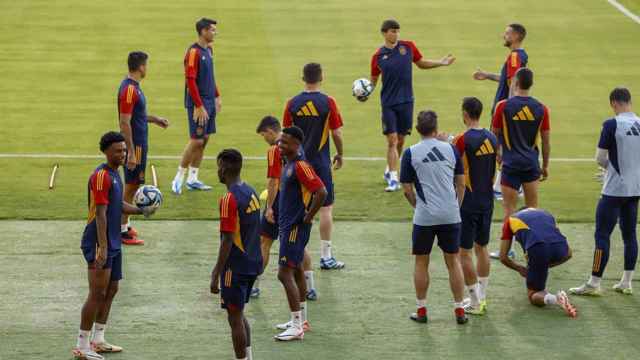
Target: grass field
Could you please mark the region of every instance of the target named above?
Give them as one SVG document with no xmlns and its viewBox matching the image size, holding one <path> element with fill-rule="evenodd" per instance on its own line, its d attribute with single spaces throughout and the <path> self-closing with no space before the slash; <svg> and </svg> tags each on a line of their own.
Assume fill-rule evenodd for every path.
<svg viewBox="0 0 640 360">
<path fill-rule="evenodd" d="M 402 23 L 401 38 L 414 40 L 426 57 L 435 59 L 452 52 L 458 59 L 452 67 L 427 71 L 414 70 L 415 109 L 432 108 L 440 114 L 442 131 L 461 132 L 460 101 L 463 96 L 478 96 L 489 109 L 497 83 L 472 81 L 471 74 L 477 67 L 498 72 L 506 55 L 500 36 L 507 22 L 524 22 L 529 33 L 525 44 L 536 79 L 533 94 L 549 106 L 551 113 L 553 158 L 592 159 L 602 121 L 612 115 L 606 99 L 611 88 L 625 84 L 637 98 L 640 93 L 640 74 L 638 70 L 640 26 L 603 0 L 531 1 L 508 3 L 501 1 L 369 1 L 365 2 L 257 0 L 240 1 L 90 1 L 0 0 L 0 219 L 0 359 L 67 359 L 74 343 L 81 304 L 86 293 L 84 265 L 78 247 L 86 211 L 86 180 L 100 159 L 10 158 L 2 154 L 100 155 L 96 145 L 101 134 L 117 127 L 115 92 L 126 71 L 126 54 L 135 49 L 150 53 L 148 76 L 142 83 L 150 113 L 167 117 L 173 125 L 164 131 L 150 125 L 151 155 L 179 156 L 187 140 L 182 61 L 186 48 L 195 41 L 194 20 L 205 15 L 219 20 L 219 35 L 215 43 L 216 69 L 224 108 L 218 119 L 218 131 L 206 152 L 211 157 L 224 147 L 237 147 L 247 156 L 264 156 L 267 147 L 254 132 L 257 121 L 266 114 L 281 115 L 286 100 L 301 90 L 301 67 L 310 60 L 324 64 L 325 90 L 336 98 L 344 118 L 345 155 L 351 157 L 382 157 L 385 144 L 380 132 L 378 90 L 369 102 L 360 104 L 351 97 L 351 81 L 368 74 L 370 56 L 380 44 L 379 23 L 390 16 Z M 337 194 L 335 247 L 348 266 L 341 274 L 316 272 L 321 299 L 310 307 L 313 330 L 302 344 L 274 344 L 272 325 L 287 318 L 285 299 L 272 265 L 265 276 L 263 297 L 249 306 L 256 359 L 497 358 L 632 358 L 639 353 L 638 299 L 610 293 L 600 299 L 576 299 L 581 318 L 571 321 L 554 309 L 537 309 L 528 305 L 521 279 L 500 265 L 494 267 L 490 288 L 490 313 L 462 328 L 454 324 L 444 266 L 436 250 L 429 299 L 432 323 L 418 327 L 406 319 L 414 304 L 409 249 L 411 211 L 401 194 L 382 194 L 382 161 L 351 160 L 335 176 Z M 166 201 L 153 220 L 137 222 L 148 243 L 142 248 L 125 249 L 125 280 L 115 304 L 108 337 L 128 351 L 111 359 L 232 359 L 226 318 L 208 291 L 208 275 L 217 251 L 217 199 L 222 193 L 211 159 L 202 166 L 201 178 L 215 186 L 213 192 L 169 196 L 169 185 L 178 160 L 154 160 Z M 551 164 L 551 178 L 541 187 L 540 204 L 556 215 L 574 250 L 574 259 L 551 273 L 551 289 L 577 286 L 589 273 L 593 243 L 593 216 L 600 185 L 592 179 L 597 166 L 591 161 L 558 161 Z M 265 160 L 247 160 L 242 176 L 259 190 L 265 187 Z M 605 284 L 608 289 L 621 270 L 621 241 L 616 233 Z M 45 190 L 53 163 L 61 164 L 55 192 Z M 623 0 L 628 9 L 640 15 L 640 0 Z M 315 230 L 310 249 L 317 260 L 318 240 Z M 488 109 L 481 120 L 489 124 Z M 502 217 L 499 203 L 494 218 Z M 408 143 L 419 141 L 414 133 Z"/>
</svg>

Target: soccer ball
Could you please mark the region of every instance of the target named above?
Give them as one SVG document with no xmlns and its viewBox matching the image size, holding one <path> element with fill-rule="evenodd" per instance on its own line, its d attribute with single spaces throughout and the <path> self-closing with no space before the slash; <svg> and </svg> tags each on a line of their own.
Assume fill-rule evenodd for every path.
<svg viewBox="0 0 640 360">
<path fill-rule="evenodd" d="M 163 199 L 162 194 L 158 188 L 152 185 L 144 185 L 137 190 L 134 196 L 134 201 L 136 206 L 141 209 L 149 207 L 159 208 L 161 204 Z"/>
<path fill-rule="evenodd" d="M 354 97 L 355 97 L 360 101 L 366 101 L 368 97 L 373 91 L 373 86 L 369 80 L 365 78 L 361 78 L 353 81 L 352 92 Z"/>
</svg>

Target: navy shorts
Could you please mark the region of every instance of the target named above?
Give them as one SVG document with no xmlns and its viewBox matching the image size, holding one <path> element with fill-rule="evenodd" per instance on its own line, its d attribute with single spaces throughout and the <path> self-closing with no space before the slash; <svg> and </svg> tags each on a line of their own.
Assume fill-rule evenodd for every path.
<svg viewBox="0 0 640 360">
<path fill-rule="evenodd" d="M 523 183 L 528 183 L 536 181 L 540 179 L 541 173 L 540 169 L 536 168 L 531 170 L 519 170 L 507 168 L 503 166 L 501 172 L 501 185 L 509 187 L 516 190 L 520 189 Z"/>
<path fill-rule="evenodd" d="M 221 306 L 223 309 L 234 310 L 238 310 L 242 311 L 250 299 L 250 294 L 257 277 L 256 275 L 252 275 L 236 274 L 229 269 L 220 275 L 220 284 L 221 289 L 220 296 Z"/>
<path fill-rule="evenodd" d="M 560 261 L 568 255 L 569 248 L 566 242 L 553 243 L 555 244 L 539 243 L 534 245 L 527 250 L 527 257 L 528 261 L 527 268 L 527 275 L 526 279 L 528 290 L 541 291 L 545 290 L 550 264 Z"/>
<path fill-rule="evenodd" d="M 382 129 L 384 135 L 395 133 L 399 135 L 410 135 L 412 130 L 413 120 L 413 109 L 414 103 L 410 102 L 408 103 L 398 104 L 390 106 L 382 106 Z"/>
<path fill-rule="evenodd" d="M 186 107 L 187 112 L 190 132 L 190 137 L 193 139 L 200 139 L 207 138 L 210 134 L 214 134 L 216 131 L 215 117 L 216 119 L 215 104 L 205 104 L 204 105 L 209 115 L 209 119 L 204 126 L 199 126 L 195 120 L 193 116 L 194 112 L 194 107 Z"/>
<path fill-rule="evenodd" d="M 124 169 L 125 181 L 127 184 L 140 185 L 145 183 L 145 174 L 147 159 L 147 155 L 148 149 L 146 145 L 138 145 L 134 144 L 134 149 L 136 160 L 137 166 L 133 170 L 129 170 L 125 163 Z"/>
<path fill-rule="evenodd" d="M 333 205 L 335 199 L 333 179 L 332 178 L 332 170 L 330 160 L 328 165 L 320 165 L 312 163 L 311 164 L 314 170 L 325 186 L 327 193 L 325 200 L 322 206 L 329 206 Z"/>
<path fill-rule="evenodd" d="M 118 281 L 123 279 L 122 264 L 122 253 L 119 249 L 117 252 L 108 253 L 106 262 L 103 266 L 103 269 L 111 269 L 110 281 Z M 93 269 L 96 256 L 96 247 L 89 247 L 87 248 L 82 248 L 82 251 L 89 268 Z"/>
<path fill-rule="evenodd" d="M 305 248 L 310 238 L 312 224 L 301 223 L 292 226 L 288 229 L 280 229 L 279 265 L 294 268 L 298 268 L 302 266 Z"/>
<path fill-rule="evenodd" d="M 452 254 L 459 252 L 461 223 L 453 224 L 423 226 L 413 224 L 412 241 L 412 255 L 429 255 L 431 252 L 435 237 L 438 239 L 438 245 L 442 250 L 443 252 Z"/>
<path fill-rule="evenodd" d="M 493 210 L 482 212 L 472 212 L 461 210 L 461 224 L 460 247 L 467 250 L 473 249 L 474 242 L 475 243 L 481 246 L 486 246 L 490 239 L 490 233 Z"/>
<path fill-rule="evenodd" d="M 268 222 L 263 212 L 261 218 L 260 231 L 262 236 L 267 237 L 273 240 L 277 239 L 279 234 L 278 213 L 274 206 L 274 218 L 275 222 L 273 223 Z"/>
</svg>

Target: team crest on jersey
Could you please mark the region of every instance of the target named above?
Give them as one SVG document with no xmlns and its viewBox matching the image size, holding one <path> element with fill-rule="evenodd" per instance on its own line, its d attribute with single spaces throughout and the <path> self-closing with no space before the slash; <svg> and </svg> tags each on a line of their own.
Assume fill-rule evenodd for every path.
<svg viewBox="0 0 640 360">
<path fill-rule="evenodd" d="M 291 177 L 293 173 L 293 169 L 290 167 L 287 171 L 287 177 Z"/>
<path fill-rule="evenodd" d="M 386 60 L 388 57 L 388 55 L 385 55 L 381 58 L 384 60 Z"/>
<path fill-rule="evenodd" d="M 202 56 L 202 60 L 206 60 L 206 57 L 204 56 Z"/>
<path fill-rule="evenodd" d="M 404 46 L 400 46 L 399 49 L 399 53 L 402 55 L 406 55 L 407 53 L 406 47 Z"/>
</svg>

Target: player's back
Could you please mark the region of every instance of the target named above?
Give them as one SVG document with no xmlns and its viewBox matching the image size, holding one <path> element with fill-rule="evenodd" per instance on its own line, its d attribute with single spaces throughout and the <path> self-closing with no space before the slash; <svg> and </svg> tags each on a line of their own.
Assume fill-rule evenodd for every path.
<svg viewBox="0 0 640 360">
<path fill-rule="evenodd" d="M 467 131 L 454 140 L 456 146 L 462 159 L 465 175 L 465 195 L 463 200 L 462 209 L 468 212 L 485 212 L 493 209 L 493 185 L 496 168 L 496 156 L 497 140 L 494 134 L 485 129 L 468 129 Z"/>
<path fill-rule="evenodd" d="M 109 253 L 118 252 L 121 248 L 121 239 L 120 226 L 122 211 L 123 186 L 119 172 L 112 169 L 105 164 L 101 164 L 94 171 L 90 177 L 87 185 L 88 197 L 88 214 L 87 223 L 84 230 L 81 243 L 81 248 L 88 248 L 95 247 L 97 242 L 97 205 L 107 205 L 106 215 L 107 225 L 107 241 Z"/>
<path fill-rule="evenodd" d="M 235 274 L 256 275 L 262 272 L 262 258 L 260 244 L 260 204 L 255 191 L 252 187 L 245 183 L 240 183 L 234 185 L 229 188 L 229 192 L 222 198 L 221 211 L 226 211 L 233 210 L 233 207 L 225 206 L 224 202 L 235 201 L 237 214 L 236 218 L 237 224 L 235 233 L 233 235 L 233 245 L 231 253 L 228 260 L 228 266 Z M 221 217 L 229 218 L 229 214 L 221 214 Z"/>
<path fill-rule="evenodd" d="M 533 97 L 516 96 L 498 103 L 494 114 L 493 127 L 501 129 L 500 141 L 503 146 L 503 152 L 502 159 L 504 167 L 521 170 L 539 169 L 539 142 L 541 132 L 550 130 L 548 108 Z"/>
<path fill-rule="evenodd" d="M 638 160 L 638 154 L 640 154 L 640 119 L 634 113 L 621 113 L 614 118 L 606 121 L 603 125 L 603 133 L 599 145 L 600 148 L 604 148 L 608 150 L 609 166 L 604 183 L 602 193 L 611 196 L 640 196 L 640 163 Z"/>
<path fill-rule="evenodd" d="M 518 242 L 520 242 L 525 250 L 539 243 L 555 244 L 554 243 L 566 242 L 566 237 L 559 231 L 554 217 L 548 212 L 541 209 L 527 208 L 517 212 L 509 217 L 510 224 Z"/>
</svg>

